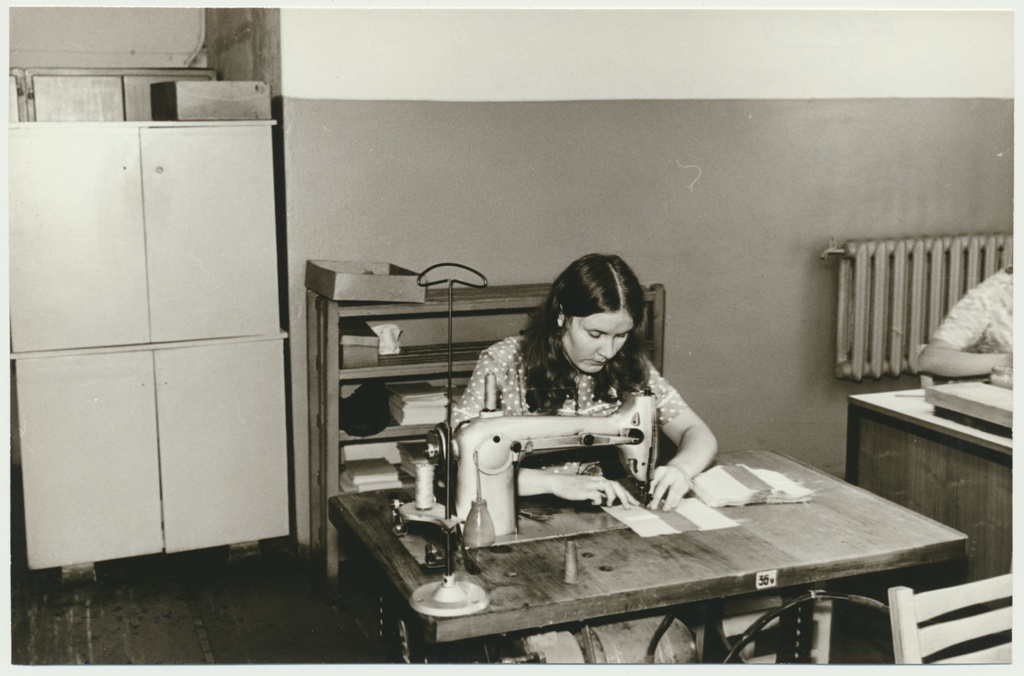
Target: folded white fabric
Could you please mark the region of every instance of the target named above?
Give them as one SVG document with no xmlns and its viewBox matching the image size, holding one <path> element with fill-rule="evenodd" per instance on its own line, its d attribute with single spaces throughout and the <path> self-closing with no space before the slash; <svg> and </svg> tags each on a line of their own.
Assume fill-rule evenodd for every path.
<svg viewBox="0 0 1024 676">
<path fill-rule="evenodd" d="M 718 465 L 697 476 L 693 482 L 693 489 L 698 498 L 711 507 L 718 507 L 765 503 L 781 503 L 806 502 L 814 492 L 807 488 L 778 472 L 762 469 L 754 469 L 742 464 L 734 465 Z"/>
</svg>

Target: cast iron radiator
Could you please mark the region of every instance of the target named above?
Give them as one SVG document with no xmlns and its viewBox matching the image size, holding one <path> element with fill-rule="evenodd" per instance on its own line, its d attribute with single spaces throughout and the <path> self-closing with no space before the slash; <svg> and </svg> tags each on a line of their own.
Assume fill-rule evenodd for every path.
<svg viewBox="0 0 1024 676">
<path fill-rule="evenodd" d="M 980 234 L 850 241 L 839 247 L 830 244 L 823 256 L 839 256 L 835 375 L 839 378 L 860 382 L 865 376 L 877 380 L 883 377 L 918 373 L 918 354 L 951 307 L 971 288 L 991 274 L 1012 263 L 1013 237 L 1009 232 Z"/>
</svg>

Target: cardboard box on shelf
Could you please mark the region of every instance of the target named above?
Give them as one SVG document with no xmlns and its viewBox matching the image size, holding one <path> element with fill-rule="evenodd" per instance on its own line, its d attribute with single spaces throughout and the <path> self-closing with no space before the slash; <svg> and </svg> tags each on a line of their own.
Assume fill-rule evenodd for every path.
<svg viewBox="0 0 1024 676">
<path fill-rule="evenodd" d="M 362 262 L 319 260 L 307 260 L 305 283 L 307 288 L 333 300 L 421 303 L 425 301 L 425 289 L 416 284 L 417 273 L 386 262 Z"/>
<path fill-rule="evenodd" d="M 176 80 L 153 83 L 150 88 L 153 119 L 175 121 L 242 120 L 271 120 L 270 88 L 264 81 L 226 81 Z"/>
</svg>

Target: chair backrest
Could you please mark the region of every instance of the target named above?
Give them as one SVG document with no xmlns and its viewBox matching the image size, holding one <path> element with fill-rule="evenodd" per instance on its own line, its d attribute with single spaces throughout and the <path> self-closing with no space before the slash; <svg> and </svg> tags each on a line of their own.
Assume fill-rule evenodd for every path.
<svg viewBox="0 0 1024 676">
<path fill-rule="evenodd" d="M 917 593 L 906 587 L 892 587 L 888 593 L 895 659 L 897 664 L 943 663 L 977 664 L 1009 663 L 1011 658 L 1010 632 L 1012 623 L 1012 576 L 1008 574 L 961 585 Z"/>
</svg>

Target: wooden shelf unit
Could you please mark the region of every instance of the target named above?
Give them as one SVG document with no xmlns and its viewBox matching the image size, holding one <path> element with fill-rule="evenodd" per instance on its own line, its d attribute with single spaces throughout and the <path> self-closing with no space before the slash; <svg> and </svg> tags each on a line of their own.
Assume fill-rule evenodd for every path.
<svg viewBox="0 0 1024 676">
<path fill-rule="evenodd" d="M 390 322 L 405 319 L 448 318 L 448 289 L 428 289 L 424 303 L 359 303 L 331 299 L 307 289 L 307 355 L 309 411 L 311 561 L 316 569 L 323 566 L 328 593 L 335 596 L 338 588 L 338 564 L 341 558 L 337 533 L 328 520 L 328 500 L 341 492 L 339 478 L 342 445 L 408 439 L 421 439 L 434 425 L 390 425 L 378 434 L 354 437 L 339 428 L 342 385 L 371 380 L 408 379 L 420 376 L 424 379 L 445 378 L 448 371 L 448 344 L 402 346 L 401 354 L 381 355 L 377 367 L 341 368 L 341 323 L 342 318 Z M 453 314 L 454 318 L 496 315 L 526 315 L 544 301 L 550 284 L 490 286 L 482 289 L 456 287 L 453 291 Z M 662 285 L 654 284 L 644 290 L 648 316 L 646 342 L 649 355 L 659 371 L 663 365 L 665 292 Z M 460 379 L 470 376 L 481 351 L 497 341 L 455 342 L 452 347 L 452 376 Z"/>
</svg>

